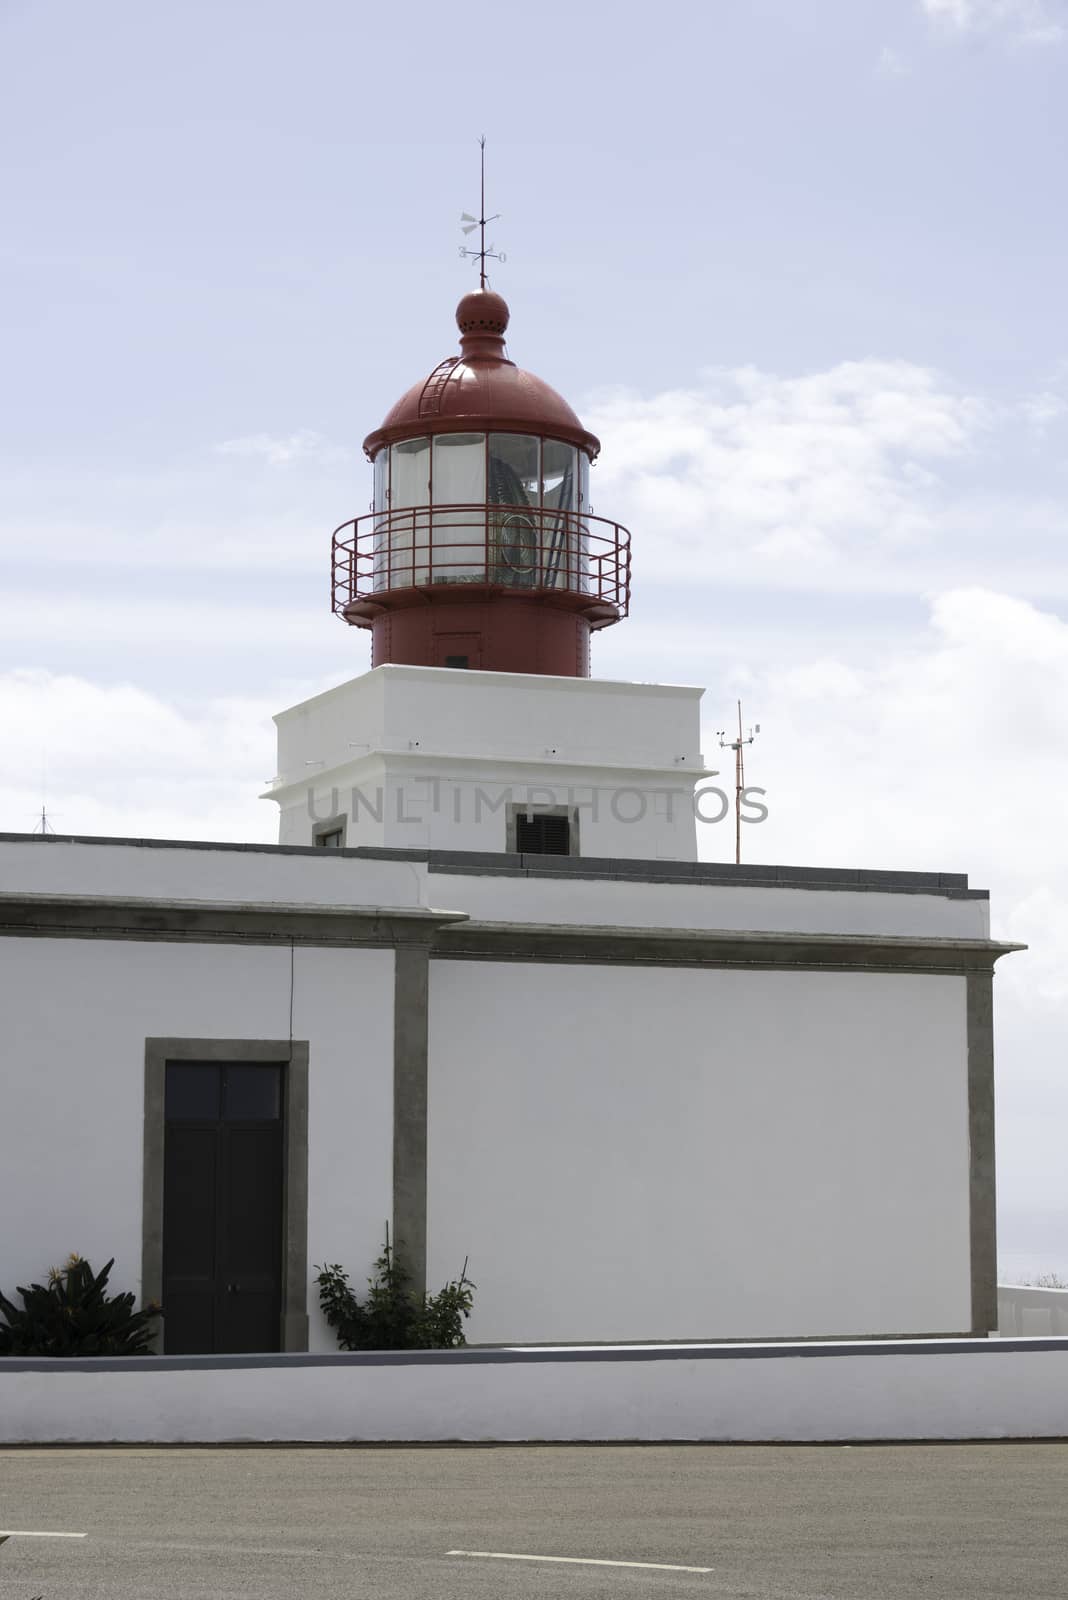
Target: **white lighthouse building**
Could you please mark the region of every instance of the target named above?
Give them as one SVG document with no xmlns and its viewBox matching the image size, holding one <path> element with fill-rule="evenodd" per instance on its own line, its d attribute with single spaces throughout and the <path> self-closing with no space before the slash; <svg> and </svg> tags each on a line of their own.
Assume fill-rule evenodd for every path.
<svg viewBox="0 0 1068 1600">
<path fill-rule="evenodd" d="M 6 1278 L 25 1283 L 72 1250 L 116 1262 L 114 1282 L 164 1302 L 163 1349 L 172 1354 L 333 1348 L 315 1301 L 315 1263 L 340 1260 L 362 1279 L 389 1225 L 417 1282 L 437 1286 L 468 1260 L 477 1287 L 471 1341 L 517 1343 L 983 1333 L 996 1326 L 992 1010 L 993 963 L 1010 947 L 990 941 L 988 897 L 955 874 L 713 864 L 697 859 L 698 818 L 718 810 L 700 750 L 699 689 L 592 679 L 589 635 L 626 618 L 632 582 L 629 533 L 590 511 L 588 470 L 600 447 L 559 394 L 508 359 L 504 300 L 483 288 L 459 303 L 460 350 L 411 387 L 364 444 L 373 469 L 373 509 L 333 534 L 334 611 L 372 637 L 370 670 L 278 716 L 278 846 L 0 836 L 0 981 L 18 1087 L 5 1101 L 0 1211 L 24 1220 L 6 1242 Z"/>
</svg>

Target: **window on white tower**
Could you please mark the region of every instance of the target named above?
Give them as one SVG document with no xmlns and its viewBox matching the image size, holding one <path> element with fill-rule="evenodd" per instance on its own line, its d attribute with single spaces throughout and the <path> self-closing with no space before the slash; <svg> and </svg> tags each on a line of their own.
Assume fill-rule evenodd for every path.
<svg viewBox="0 0 1068 1600">
<path fill-rule="evenodd" d="M 520 802 L 510 804 L 507 813 L 507 849 L 509 853 L 567 856 L 579 855 L 578 816 L 576 811 L 566 806 L 536 806 Z"/>
</svg>

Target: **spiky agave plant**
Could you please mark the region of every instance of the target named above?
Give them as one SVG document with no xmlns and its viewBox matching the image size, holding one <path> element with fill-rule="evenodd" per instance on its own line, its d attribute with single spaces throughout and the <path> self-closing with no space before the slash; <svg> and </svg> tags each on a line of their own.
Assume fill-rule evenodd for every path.
<svg viewBox="0 0 1068 1600">
<path fill-rule="evenodd" d="M 142 1355 L 149 1352 L 161 1308 L 153 1302 L 137 1311 L 133 1293 L 109 1295 L 106 1288 L 114 1257 L 96 1274 L 88 1261 L 73 1252 L 63 1267 L 50 1269 L 47 1283 L 18 1286 L 17 1291 L 23 1302 L 21 1309 L 0 1293 L 0 1355 L 61 1357 Z"/>
</svg>

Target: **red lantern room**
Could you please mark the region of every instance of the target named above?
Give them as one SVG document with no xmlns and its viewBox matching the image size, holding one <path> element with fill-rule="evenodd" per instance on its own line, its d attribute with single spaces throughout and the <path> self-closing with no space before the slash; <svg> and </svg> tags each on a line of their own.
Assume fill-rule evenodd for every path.
<svg viewBox="0 0 1068 1600">
<path fill-rule="evenodd" d="M 600 445 L 556 391 L 509 360 L 503 341 L 510 314 L 503 297 L 485 287 L 465 295 L 457 308 L 461 354 L 446 359 L 404 395 L 363 445 L 374 469 L 373 510 L 337 528 L 333 538 L 333 608 L 348 624 L 372 630 L 372 667 L 391 663 L 589 677 L 589 634 L 626 616 L 629 597 L 629 533 L 618 524 L 590 514 L 589 471 Z"/>
</svg>

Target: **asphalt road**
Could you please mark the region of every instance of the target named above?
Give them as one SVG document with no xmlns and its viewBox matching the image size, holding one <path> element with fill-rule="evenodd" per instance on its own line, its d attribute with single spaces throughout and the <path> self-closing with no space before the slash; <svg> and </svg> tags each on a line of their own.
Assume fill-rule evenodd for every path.
<svg viewBox="0 0 1068 1600">
<path fill-rule="evenodd" d="M 376 1600 L 539 1600 L 679 1596 L 750 1597 L 754 1600 L 949 1600 L 1068 1598 L 1068 1444 L 1000 1445 L 808 1447 L 685 1446 L 380 1449 L 0 1450 L 0 1529 L 84 1531 L 82 1540 L 13 1537 L 0 1547 L 1 1600 L 147 1600 L 374 1596 Z M 711 1567 L 708 1573 L 449 1556 L 454 1549 Z"/>
</svg>

